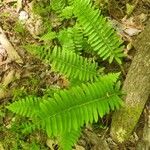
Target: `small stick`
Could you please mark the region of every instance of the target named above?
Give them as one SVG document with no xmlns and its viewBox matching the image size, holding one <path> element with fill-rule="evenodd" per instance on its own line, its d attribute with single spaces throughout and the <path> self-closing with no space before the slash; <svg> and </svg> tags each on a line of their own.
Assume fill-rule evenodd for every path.
<svg viewBox="0 0 150 150">
<path fill-rule="evenodd" d="M 20 64 L 24 63 L 23 62 L 21 58 L 18 54 L 16 50 L 14 49 L 12 45 L 8 40 L 6 36 L 1 27 L 0 28 L 0 42 L 3 48 L 7 51 L 8 57 L 11 61 L 14 61 Z"/>
</svg>

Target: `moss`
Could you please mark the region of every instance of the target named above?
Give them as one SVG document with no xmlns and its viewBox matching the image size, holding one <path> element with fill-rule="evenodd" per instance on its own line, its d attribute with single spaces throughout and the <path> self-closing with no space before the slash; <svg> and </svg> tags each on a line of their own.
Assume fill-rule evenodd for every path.
<svg viewBox="0 0 150 150">
<path fill-rule="evenodd" d="M 121 143 L 127 140 L 131 134 L 131 133 L 134 129 L 134 128 L 137 123 L 139 119 L 140 114 L 142 113 L 143 107 L 144 106 L 137 105 L 133 107 L 131 107 L 129 106 L 124 108 L 118 112 L 116 113 L 114 117 L 118 117 L 118 115 L 123 116 L 118 118 L 120 119 L 117 119 L 117 124 L 116 122 L 112 123 L 112 133 L 111 133 L 113 137 L 116 141 Z"/>
</svg>

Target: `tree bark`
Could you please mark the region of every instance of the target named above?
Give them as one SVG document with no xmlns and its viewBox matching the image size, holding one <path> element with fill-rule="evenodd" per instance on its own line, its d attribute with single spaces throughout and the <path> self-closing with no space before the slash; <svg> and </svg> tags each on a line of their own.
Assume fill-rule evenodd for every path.
<svg viewBox="0 0 150 150">
<path fill-rule="evenodd" d="M 130 67 L 123 86 L 123 92 L 126 95 L 122 98 L 125 100 L 125 106 L 113 115 L 112 120 L 111 129 L 110 133 L 113 139 L 118 142 L 121 143 L 127 140 L 131 134 L 135 127 L 139 119 L 144 107 L 150 93 L 150 25 L 149 27 L 150 21 L 142 33 L 139 35 L 137 39 L 133 44 L 137 52 Z"/>
</svg>

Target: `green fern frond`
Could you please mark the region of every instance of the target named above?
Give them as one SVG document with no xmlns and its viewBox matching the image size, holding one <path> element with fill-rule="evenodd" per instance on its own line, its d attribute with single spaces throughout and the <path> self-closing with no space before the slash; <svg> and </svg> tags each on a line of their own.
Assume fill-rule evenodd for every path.
<svg viewBox="0 0 150 150">
<path fill-rule="evenodd" d="M 60 43 L 63 48 L 64 49 L 66 49 L 73 50 L 78 53 L 83 49 L 83 34 L 81 30 L 80 26 L 76 25 L 74 27 L 66 29 L 61 30 L 59 33 L 58 40 L 59 38 Z"/>
<path fill-rule="evenodd" d="M 48 16 L 46 15 L 50 14 L 51 10 L 50 0 L 43 0 L 45 1 L 41 0 L 42 1 L 37 0 L 33 0 L 32 11 L 34 14 L 37 14 L 43 17 Z"/>
<path fill-rule="evenodd" d="M 41 56 L 42 59 L 45 55 L 44 56 L 44 52 L 45 46 L 38 45 L 34 44 L 26 44 L 28 45 L 24 45 L 23 48 L 24 48 L 30 53 L 34 55 L 38 55 Z"/>
<path fill-rule="evenodd" d="M 35 117 L 36 119 L 37 115 L 37 111 L 38 112 L 40 108 L 39 104 L 41 101 L 41 99 L 37 97 L 33 96 L 29 96 L 24 99 L 17 101 L 13 102 L 11 105 L 7 106 L 8 109 L 13 112 L 22 116 L 34 118 Z"/>
<path fill-rule="evenodd" d="M 69 50 L 73 50 L 74 52 L 75 47 L 73 39 L 73 36 L 71 32 L 72 32 L 72 29 L 70 28 L 66 29 L 64 29 L 59 32 L 58 37 L 58 41 L 59 39 L 61 46 L 64 48 L 62 49 Z"/>
<path fill-rule="evenodd" d="M 58 136 L 58 141 L 60 145 L 60 150 L 71 150 L 73 145 L 75 144 L 73 143 L 76 143 L 81 134 L 81 130 L 80 129 L 78 130 L 72 130 L 71 132 L 67 132 L 63 134 L 59 137 Z"/>
<path fill-rule="evenodd" d="M 107 75 L 102 76 L 98 78 L 98 81 L 101 81 L 106 80 L 110 81 L 114 83 L 116 83 L 120 75 L 120 71 L 119 73 L 110 73 Z M 118 88 L 118 90 L 119 90 L 119 89 Z"/>
<path fill-rule="evenodd" d="M 85 124 L 91 123 L 98 120 L 98 116 L 102 117 L 106 114 L 110 112 L 110 111 L 120 107 L 122 104 L 122 102 L 118 95 L 120 94 L 114 87 L 114 81 L 108 79 L 110 79 L 109 75 L 108 74 L 108 78 L 106 77 L 101 81 L 96 82 L 91 84 L 90 83 L 86 84 L 84 84 L 81 86 L 74 87 L 69 90 L 65 90 L 61 91 L 60 92 L 55 94 L 52 100 L 46 100 L 41 103 L 40 102 L 41 111 L 40 115 L 42 128 L 45 128 L 47 133 L 50 137 L 52 135 L 56 136 L 65 132 L 69 132 L 73 130 L 77 130 L 82 126 Z"/>
<path fill-rule="evenodd" d="M 44 42 L 50 41 L 56 38 L 57 36 L 56 32 L 49 31 L 38 39 L 41 41 L 46 41 Z"/>
<path fill-rule="evenodd" d="M 51 63 L 54 70 L 59 72 L 65 75 L 70 78 L 76 78 L 82 81 L 92 81 L 98 77 L 97 68 L 97 64 L 94 62 L 92 62 L 86 58 L 84 58 L 81 56 L 80 56 L 72 51 L 66 50 L 67 49 L 62 50 L 59 48 L 55 47 L 52 53 L 50 49 L 46 49 L 45 46 L 27 45 L 25 47 L 31 54 L 35 55 L 46 63 Z"/>
<path fill-rule="evenodd" d="M 80 26 L 79 25 L 75 25 L 72 29 L 72 35 L 75 47 L 75 51 L 77 52 L 81 52 L 82 49 L 83 51 L 83 44 L 84 40 L 83 33 L 81 32 L 83 32 Z"/>
<path fill-rule="evenodd" d="M 44 45 L 29 44 L 26 45 L 22 47 L 24 48 L 30 53 L 33 55 L 34 55 L 38 58 L 40 59 L 45 63 L 49 63 L 50 58 L 51 54 L 51 51 L 49 47 Z"/>
<path fill-rule="evenodd" d="M 122 101 L 119 97 L 120 93 L 115 87 L 115 82 L 119 74 L 111 74 L 101 78 L 98 82 L 83 84 L 80 86 L 73 87 L 68 90 L 62 90 L 54 94 L 53 98 L 41 99 L 34 97 L 28 97 L 22 100 L 14 102 L 15 103 L 10 104 L 7 108 L 13 112 L 20 115 L 30 117 L 33 121 L 33 123 L 38 125 L 38 128 L 45 129 L 49 137 L 54 136 L 62 135 L 65 133 L 73 131 L 78 131 L 80 127 L 86 124 L 96 122 L 98 121 L 98 116 L 102 117 L 106 114 L 113 110 L 118 108 L 122 105 Z"/>
<path fill-rule="evenodd" d="M 83 58 L 83 57 L 78 55 L 71 51 L 62 50 L 55 48 L 54 49 L 52 53 L 50 58 L 52 62 L 52 66 L 54 69 L 54 70 L 58 71 L 63 74 L 70 78 L 77 78 L 82 81 L 88 81 L 88 80 L 92 81 L 97 78 L 98 74 L 97 73 L 97 64 L 94 62 L 89 61 L 87 58 Z"/>
<path fill-rule="evenodd" d="M 68 5 L 72 5 L 74 1 L 75 0 L 67 0 Z"/>
<path fill-rule="evenodd" d="M 35 123 L 28 122 L 26 123 L 21 124 L 21 132 L 26 135 L 32 133 L 32 132 L 37 130 L 38 129 L 39 129 L 38 125 Z"/>
<path fill-rule="evenodd" d="M 70 19 L 73 15 L 73 7 L 72 6 L 69 6 L 65 7 L 62 11 L 60 15 L 61 18 L 66 19 Z"/>
<path fill-rule="evenodd" d="M 88 41 L 95 52 L 104 60 L 108 59 L 110 63 L 115 59 L 120 65 L 121 63 L 121 57 L 123 57 L 123 49 L 122 45 L 123 41 L 121 41 L 119 36 L 117 35 L 115 31 L 110 24 L 106 19 L 106 18 L 101 15 L 100 14 L 99 10 L 94 8 L 92 5 L 91 0 L 74 0 L 74 2 L 73 7 L 75 16 L 77 16 L 79 22 L 82 26 L 86 35 L 88 36 Z"/>
<path fill-rule="evenodd" d="M 58 13 L 60 13 L 66 5 L 66 0 L 51 0 L 51 6 L 52 10 L 53 10 Z"/>
</svg>

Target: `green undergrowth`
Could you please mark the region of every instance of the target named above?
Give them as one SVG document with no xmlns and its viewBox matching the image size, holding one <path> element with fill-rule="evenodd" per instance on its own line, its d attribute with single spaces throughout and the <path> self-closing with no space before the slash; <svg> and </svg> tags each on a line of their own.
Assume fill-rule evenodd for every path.
<svg viewBox="0 0 150 150">
<path fill-rule="evenodd" d="M 71 150 L 80 137 L 84 128 L 90 124 L 96 123 L 109 113 L 118 110 L 123 104 L 121 97 L 122 94 L 120 90 L 120 72 L 112 72 L 106 73 L 105 68 L 102 64 L 106 63 L 110 65 L 113 63 L 117 66 L 122 66 L 123 50 L 123 42 L 109 21 L 104 17 L 97 4 L 90 0 L 52 0 L 50 4 L 49 0 L 43 1 L 33 1 L 33 13 L 40 15 L 44 22 L 44 32 L 37 38 L 35 43 L 29 42 L 23 45 L 28 54 L 37 59 L 46 66 L 50 66 L 50 68 L 37 74 L 33 69 L 34 74 L 33 76 L 29 76 L 24 85 L 13 91 L 13 97 L 10 102 L 6 107 L 8 110 L 15 114 L 15 120 L 13 125 L 9 128 L 14 132 L 14 138 L 16 135 L 15 143 L 18 143 L 17 148 L 24 149 L 24 144 L 31 149 L 45 149 L 42 144 L 44 141 L 34 138 L 34 134 L 39 137 L 55 139 L 58 143 L 58 149 L 67 150 Z M 20 33 L 23 37 L 24 31 L 20 25 L 16 23 L 16 27 L 15 32 Z M 44 72 L 49 72 L 54 77 L 44 75 L 40 75 Z M 38 70 L 42 70 L 40 65 Z M 55 79 L 58 74 L 60 76 Z"/>
</svg>

